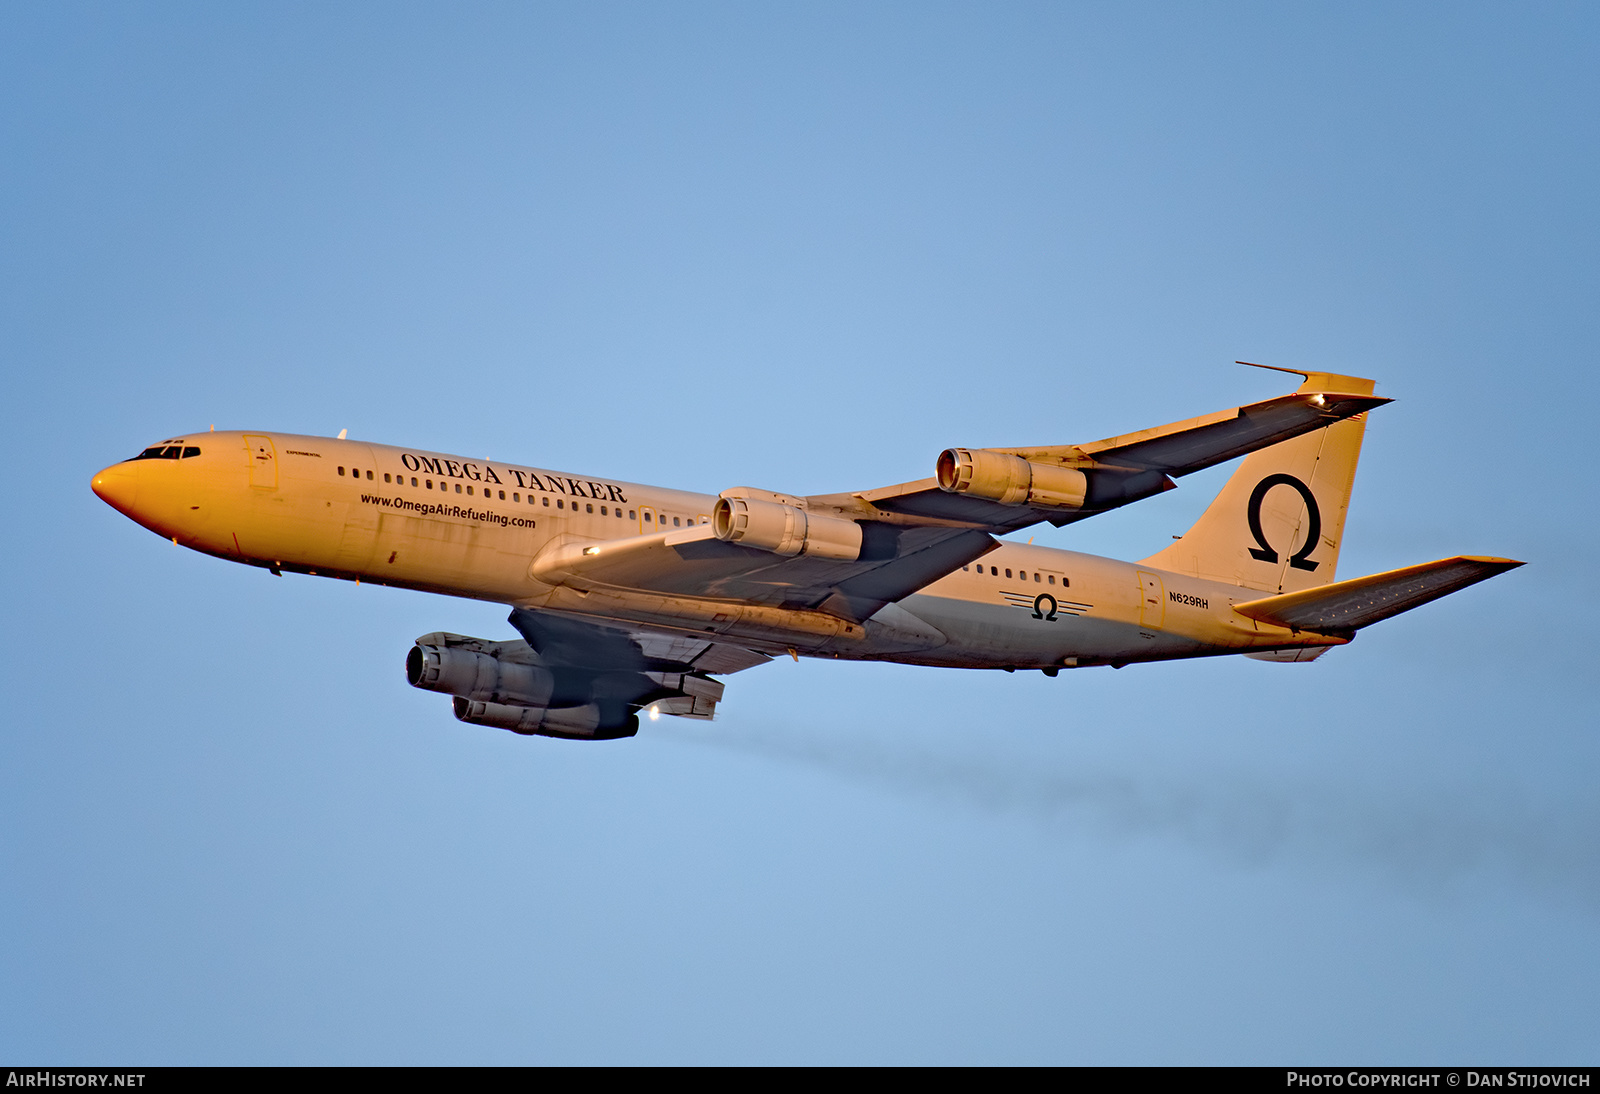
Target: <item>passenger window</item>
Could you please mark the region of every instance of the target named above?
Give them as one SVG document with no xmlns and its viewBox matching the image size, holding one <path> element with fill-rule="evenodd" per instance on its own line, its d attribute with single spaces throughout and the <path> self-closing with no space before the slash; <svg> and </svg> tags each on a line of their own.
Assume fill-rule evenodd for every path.
<svg viewBox="0 0 1600 1094">
<path fill-rule="evenodd" d="M 390 483 L 391 479 L 390 473 L 385 473 L 384 480 L 386 484 Z"/>
<path fill-rule="evenodd" d="M 342 465 L 337 468 L 338 473 L 341 477 L 345 475 L 345 469 Z"/>
<path fill-rule="evenodd" d="M 370 469 L 366 471 L 366 479 L 370 481 L 374 481 L 374 472 Z"/>
<path fill-rule="evenodd" d="M 1012 577 L 1012 572 L 1008 567 L 1005 571 L 1005 575 L 1008 579 Z"/>
<path fill-rule="evenodd" d="M 505 500 L 505 493 L 502 489 L 498 493 L 498 500 Z"/>
<path fill-rule="evenodd" d="M 550 499 L 547 495 L 542 498 L 542 504 L 547 508 L 550 504 Z"/>
<path fill-rule="evenodd" d="M 1048 578 L 1048 584 L 1055 585 L 1055 578 L 1053 575 Z"/>
<path fill-rule="evenodd" d="M 455 493 L 462 493 L 462 486 L 459 482 L 454 485 Z"/>
<path fill-rule="evenodd" d="M 1040 583 L 1041 577 L 1039 573 L 1035 572 L 1033 579 L 1035 583 Z"/>
<path fill-rule="evenodd" d="M 426 479 L 426 488 L 430 490 L 434 489 L 434 485 L 431 479 Z"/>
<path fill-rule="evenodd" d="M 680 522 L 678 517 L 674 517 L 673 520 L 674 527 L 680 526 Z"/>
<path fill-rule="evenodd" d="M 636 512 L 633 510 L 629 510 L 629 519 L 636 519 Z"/>
<path fill-rule="evenodd" d="M 418 481 L 416 477 L 412 477 L 410 481 L 411 486 L 415 488 L 418 484 Z"/>
<path fill-rule="evenodd" d="M 593 514 L 594 511 L 594 507 L 592 503 L 586 503 L 585 510 L 588 514 Z"/>
<path fill-rule="evenodd" d="M 512 499 L 515 502 L 519 502 L 521 501 L 519 492 L 513 492 Z"/>
<path fill-rule="evenodd" d="M 602 505 L 600 511 L 600 515 L 605 516 L 609 514 L 607 506 Z"/>
<path fill-rule="evenodd" d="M 1020 580 L 1027 581 L 1027 575 L 1025 571 L 1019 571 L 1019 576 Z"/>
</svg>

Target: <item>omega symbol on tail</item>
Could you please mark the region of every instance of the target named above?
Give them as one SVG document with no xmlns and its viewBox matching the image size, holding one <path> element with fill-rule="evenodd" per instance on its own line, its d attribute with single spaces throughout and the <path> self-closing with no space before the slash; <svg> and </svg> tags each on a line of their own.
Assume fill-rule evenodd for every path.
<svg viewBox="0 0 1600 1094">
<path fill-rule="evenodd" d="M 1055 621 L 1057 617 L 1058 603 L 1052 595 L 1047 593 L 1041 593 L 1034 600 L 1034 610 L 1032 618 L 1048 621 Z M 1048 610 L 1044 607 L 1048 603 Z"/>
<path fill-rule="evenodd" d="M 1261 509 L 1265 496 L 1274 486 L 1285 485 L 1292 487 L 1299 493 L 1307 508 L 1308 520 L 1304 545 L 1288 560 L 1292 568 L 1315 572 L 1319 564 L 1308 557 L 1318 545 L 1321 528 L 1320 511 L 1312 492 L 1302 481 L 1291 475 L 1279 473 L 1267 476 L 1256 485 L 1249 499 L 1247 513 L 1249 529 L 1259 546 L 1248 549 L 1250 554 L 1255 559 L 1270 563 L 1279 562 L 1279 555 L 1267 541 L 1261 523 Z"/>
</svg>

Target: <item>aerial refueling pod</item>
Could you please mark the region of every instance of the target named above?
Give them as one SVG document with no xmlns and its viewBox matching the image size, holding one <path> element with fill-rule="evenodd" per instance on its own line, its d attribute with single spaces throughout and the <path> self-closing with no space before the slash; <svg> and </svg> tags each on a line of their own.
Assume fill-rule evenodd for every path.
<svg viewBox="0 0 1600 1094">
<path fill-rule="evenodd" d="M 992 500 L 1004 505 L 1054 509 L 1079 509 L 1084 505 L 1088 489 L 1087 476 L 1079 469 L 1033 462 L 991 450 L 946 449 L 937 460 L 937 480 L 941 490 Z"/>
<path fill-rule="evenodd" d="M 814 557 L 851 561 L 859 559 L 862 540 L 862 527 L 852 520 L 810 513 L 795 506 L 743 497 L 720 497 L 713 507 L 712 524 L 715 537 L 722 541 L 765 550 L 784 556 L 804 555 Z"/>
<path fill-rule="evenodd" d="M 549 705 L 554 686 L 554 678 L 546 668 L 502 660 L 490 655 L 457 648 L 417 644 L 407 654 L 406 671 L 408 682 L 414 687 L 444 693 L 477 702 L 539 708 Z"/>
</svg>

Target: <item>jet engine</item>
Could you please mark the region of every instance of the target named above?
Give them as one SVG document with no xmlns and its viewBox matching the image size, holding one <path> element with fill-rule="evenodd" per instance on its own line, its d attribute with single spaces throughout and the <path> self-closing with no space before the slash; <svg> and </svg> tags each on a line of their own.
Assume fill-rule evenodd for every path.
<svg viewBox="0 0 1600 1094">
<path fill-rule="evenodd" d="M 1013 455 L 984 450 L 958 449 L 944 450 L 937 462 L 937 481 L 942 490 L 992 500 L 1004 505 L 1054 509 L 1077 509 L 1083 507 L 1088 489 L 1087 475 L 1078 469 L 1032 462 Z"/>
<path fill-rule="evenodd" d="M 640 723 L 636 713 L 628 713 L 619 718 L 605 719 L 600 704 L 590 703 L 582 706 L 561 708 L 531 707 L 475 701 L 456 695 L 453 700 L 454 715 L 462 722 L 506 729 L 519 734 L 588 739 L 619 739 L 636 735 Z"/>
<path fill-rule="evenodd" d="M 554 686 L 553 674 L 542 667 L 503 660 L 487 654 L 454 647 L 426 645 L 418 643 L 407 655 L 406 668 L 408 682 L 415 687 L 488 703 L 506 703 L 526 707 L 546 707 L 550 702 Z"/>
<path fill-rule="evenodd" d="M 712 516 L 713 532 L 719 540 L 765 550 L 784 556 L 806 555 L 813 557 L 852 561 L 859 558 L 862 540 L 862 526 L 851 520 L 815 514 L 794 506 L 751 498 L 723 496 L 715 503 Z"/>
<path fill-rule="evenodd" d="M 406 678 L 413 687 L 452 695 L 455 716 L 463 722 L 505 729 L 525 735 L 601 740 L 635 736 L 639 725 L 638 709 L 648 706 L 652 715 L 667 714 L 705 720 L 713 718 L 725 685 L 702 674 L 654 668 L 611 670 L 544 664 L 525 641 L 493 642 L 439 631 L 419 638 L 406 657 Z"/>
</svg>

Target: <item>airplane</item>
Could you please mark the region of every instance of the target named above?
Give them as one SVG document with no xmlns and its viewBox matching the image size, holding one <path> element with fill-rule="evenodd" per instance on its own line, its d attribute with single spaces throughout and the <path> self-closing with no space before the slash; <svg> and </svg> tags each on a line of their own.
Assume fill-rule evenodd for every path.
<svg viewBox="0 0 1600 1094">
<path fill-rule="evenodd" d="M 642 712 L 709 720 L 725 693 L 724 677 L 785 655 L 1040 672 L 1230 654 L 1277 662 L 1311 662 L 1363 628 L 1523 564 L 1509 559 L 1461 555 L 1346 581 L 1334 578 L 1367 412 L 1392 400 L 1375 396 L 1373 379 L 1277 368 L 1304 378 L 1292 394 L 1087 444 L 1001 449 L 949 448 L 936 458 L 933 477 L 876 489 L 805 497 L 740 486 L 715 496 L 361 441 L 258 431 L 208 432 L 172 437 L 94 475 L 92 490 L 114 508 L 177 545 L 250 566 L 504 603 L 520 640 L 489 640 L 439 631 L 418 637 L 405 658 L 409 684 L 449 696 L 459 721 L 528 735 L 595 740 L 635 736 Z M 1177 478 L 1243 456 L 1239 467 L 1189 531 L 1145 560 L 1127 562 L 997 538 L 1042 522 L 1061 527 L 1173 489 Z"/>
</svg>

